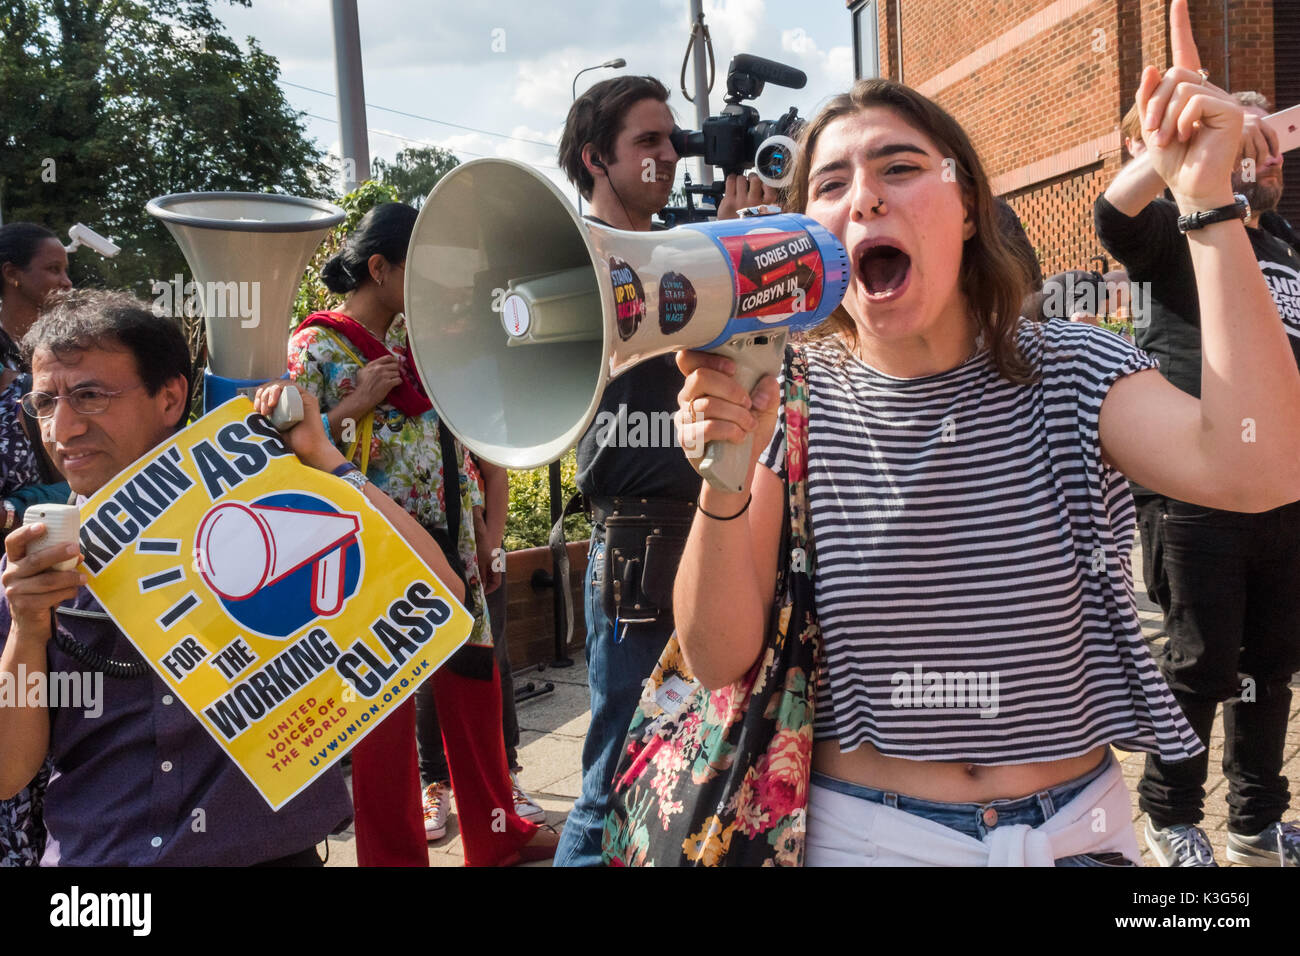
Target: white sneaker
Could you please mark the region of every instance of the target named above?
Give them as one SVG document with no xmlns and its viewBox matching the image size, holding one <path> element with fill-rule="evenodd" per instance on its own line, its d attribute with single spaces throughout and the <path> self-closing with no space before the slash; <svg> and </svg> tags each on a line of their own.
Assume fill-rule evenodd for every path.
<svg viewBox="0 0 1300 956">
<path fill-rule="evenodd" d="M 452 794 L 448 785 L 440 782 L 434 782 L 424 789 L 422 799 L 425 831 L 427 840 L 434 841 L 444 837 L 447 830 L 447 822 Z"/>
<path fill-rule="evenodd" d="M 1250 836 L 1229 832 L 1227 840 L 1226 853 L 1229 860 L 1234 863 L 1253 866 L 1288 867 L 1300 867 L 1300 825 L 1278 822 L 1256 835 Z"/>
<path fill-rule="evenodd" d="M 1202 828 L 1192 825 L 1177 825 L 1161 829 L 1155 828 L 1148 818 L 1145 828 L 1146 843 L 1162 867 L 1217 867 L 1212 848 L 1207 835 Z"/>
<path fill-rule="evenodd" d="M 544 822 L 546 818 L 546 811 L 536 803 L 532 799 L 520 786 L 515 773 L 511 773 L 514 805 L 514 810 L 519 817 L 527 821 L 539 824 Z"/>
</svg>

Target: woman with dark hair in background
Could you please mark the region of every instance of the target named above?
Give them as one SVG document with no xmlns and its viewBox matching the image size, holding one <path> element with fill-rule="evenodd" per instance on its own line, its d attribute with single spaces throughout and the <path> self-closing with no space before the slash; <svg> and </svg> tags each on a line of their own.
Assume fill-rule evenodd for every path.
<svg viewBox="0 0 1300 956">
<path fill-rule="evenodd" d="M 26 507 L 37 502 L 66 502 L 71 492 L 48 460 L 38 440 L 34 442 L 25 427 L 20 398 L 30 389 L 30 370 L 22 360 L 17 344 L 36 320 L 40 310 L 53 293 L 72 288 L 67 273 L 68 259 L 64 248 L 52 232 L 34 223 L 19 222 L 0 226 L 0 539 L 21 522 Z M 45 832 L 41 818 L 41 801 L 49 771 L 48 763 L 28 787 L 10 800 L 0 801 L 0 866 L 37 866 L 44 848 Z"/>
<path fill-rule="evenodd" d="M 469 642 L 430 678 L 458 807 L 466 864 L 476 866 L 504 865 L 553 855 L 556 835 L 523 820 L 516 814 L 502 733 L 500 683 L 493 655 L 481 570 L 490 563 L 490 546 L 476 547 L 473 511 L 483 503 L 467 456 L 440 420 L 424 392 L 409 352 L 404 315 L 404 265 L 417 212 L 403 204 L 389 203 L 371 208 L 320 274 L 329 290 L 347 296 L 339 310 L 313 313 L 298 327 L 289 343 L 289 371 L 296 382 L 319 398 L 329 435 L 370 479 L 430 531 L 466 584 L 466 605 L 476 618 Z M 428 865 L 415 736 L 415 700 L 410 698 L 351 751 L 358 859 L 359 865 Z"/>
<path fill-rule="evenodd" d="M 1223 221 L 1189 234 L 1204 328 L 1205 386 L 1199 401 L 1168 384 L 1145 354 L 1109 332 L 1078 323 L 1019 319 L 1025 281 L 997 230 L 988 179 L 967 136 L 950 116 L 919 93 L 887 80 L 871 80 L 832 100 L 805 129 L 787 207 L 815 218 L 842 239 L 854 270 L 842 305 L 806 346 L 806 399 L 784 404 L 771 377 L 746 395 L 726 359 L 695 351 L 678 356 L 687 378 L 678 418 L 684 448 L 755 435 L 750 477 L 739 494 L 705 485 L 676 582 L 674 607 L 681 646 L 695 675 L 709 688 L 726 688 L 760 660 L 777 576 L 786 481 L 808 481 L 815 595 L 825 645 L 811 741 L 806 830 L 809 865 L 1112 865 L 1139 862 L 1129 795 L 1109 744 L 1179 762 L 1205 750 L 1143 644 L 1129 573 L 1135 514 L 1124 474 L 1180 499 L 1240 511 L 1265 511 L 1300 497 L 1300 382 L 1280 320 L 1240 222 Z M 1184 4 L 1171 10 L 1175 68 L 1164 75 L 1148 66 L 1138 91 L 1149 155 L 1185 212 L 1223 207 L 1242 132 L 1242 108 L 1187 80 L 1197 66 Z M 780 411 L 807 433 L 807 456 L 786 451 Z M 1268 443 L 1240 442 L 1240 420 L 1267 415 Z"/>
<path fill-rule="evenodd" d="M 36 224 L 21 222 L 0 226 L 0 500 L 0 529 L 3 533 L 20 524 L 26 506 L 35 502 L 66 501 L 70 491 L 44 455 L 39 442 L 32 442 L 24 427 L 19 401 L 29 386 L 29 370 L 21 358 L 17 344 L 38 317 L 40 309 L 54 293 L 71 289 L 66 251 L 52 232 Z"/>
</svg>

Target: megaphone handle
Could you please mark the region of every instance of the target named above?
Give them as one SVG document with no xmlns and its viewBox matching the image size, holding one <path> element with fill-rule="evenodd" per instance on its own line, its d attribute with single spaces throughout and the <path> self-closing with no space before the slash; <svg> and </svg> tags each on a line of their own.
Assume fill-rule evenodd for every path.
<svg viewBox="0 0 1300 956">
<path fill-rule="evenodd" d="M 734 378 L 748 393 L 764 375 L 777 375 L 781 369 L 787 335 L 784 327 L 768 332 L 738 336 L 712 352 L 728 357 L 738 365 Z M 707 443 L 700 464 L 700 473 L 711 485 L 721 491 L 738 492 L 743 490 L 748 471 L 752 449 L 753 438 L 751 434 L 739 443 L 712 441 Z"/>
<path fill-rule="evenodd" d="M 285 431 L 302 421 L 304 413 L 304 408 L 301 396 L 296 386 L 287 384 L 282 390 L 278 401 L 269 418 L 272 425 L 279 431 Z"/>
</svg>

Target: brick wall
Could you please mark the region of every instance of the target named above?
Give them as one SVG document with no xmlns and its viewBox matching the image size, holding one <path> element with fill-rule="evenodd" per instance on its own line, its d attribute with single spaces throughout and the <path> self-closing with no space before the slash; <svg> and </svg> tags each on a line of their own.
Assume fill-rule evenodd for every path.
<svg viewBox="0 0 1300 956">
<path fill-rule="evenodd" d="M 1091 204 L 1116 175 L 1124 160 L 1118 126 L 1135 95 L 1141 67 L 1148 63 L 1168 67 L 1167 0 L 883 0 L 878 4 L 881 74 L 898 79 L 898 12 L 901 5 L 903 80 L 937 101 L 961 122 L 976 145 L 996 190 L 1016 208 L 1039 254 L 1045 276 L 1064 269 L 1086 267 L 1090 256 L 1100 253 L 1091 224 Z M 1274 97 L 1273 0 L 1229 0 L 1230 88 L 1254 89 Z M 1191 0 L 1190 7 L 1202 63 L 1217 83 L 1225 81 L 1223 0 Z"/>
</svg>

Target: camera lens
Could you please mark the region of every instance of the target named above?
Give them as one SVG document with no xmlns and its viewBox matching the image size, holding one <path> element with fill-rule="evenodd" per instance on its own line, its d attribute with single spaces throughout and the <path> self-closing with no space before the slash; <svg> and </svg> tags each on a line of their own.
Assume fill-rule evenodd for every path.
<svg viewBox="0 0 1300 956">
<path fill-rule="evenodd" d="M 797 146 L 789 136 L 777 135 L 768 138 L 760 145 L 755 155 L 754 168 L 764 184 L 772 188 L 780 188 L 786 186 L 793 175 Z"/>
</svg>

